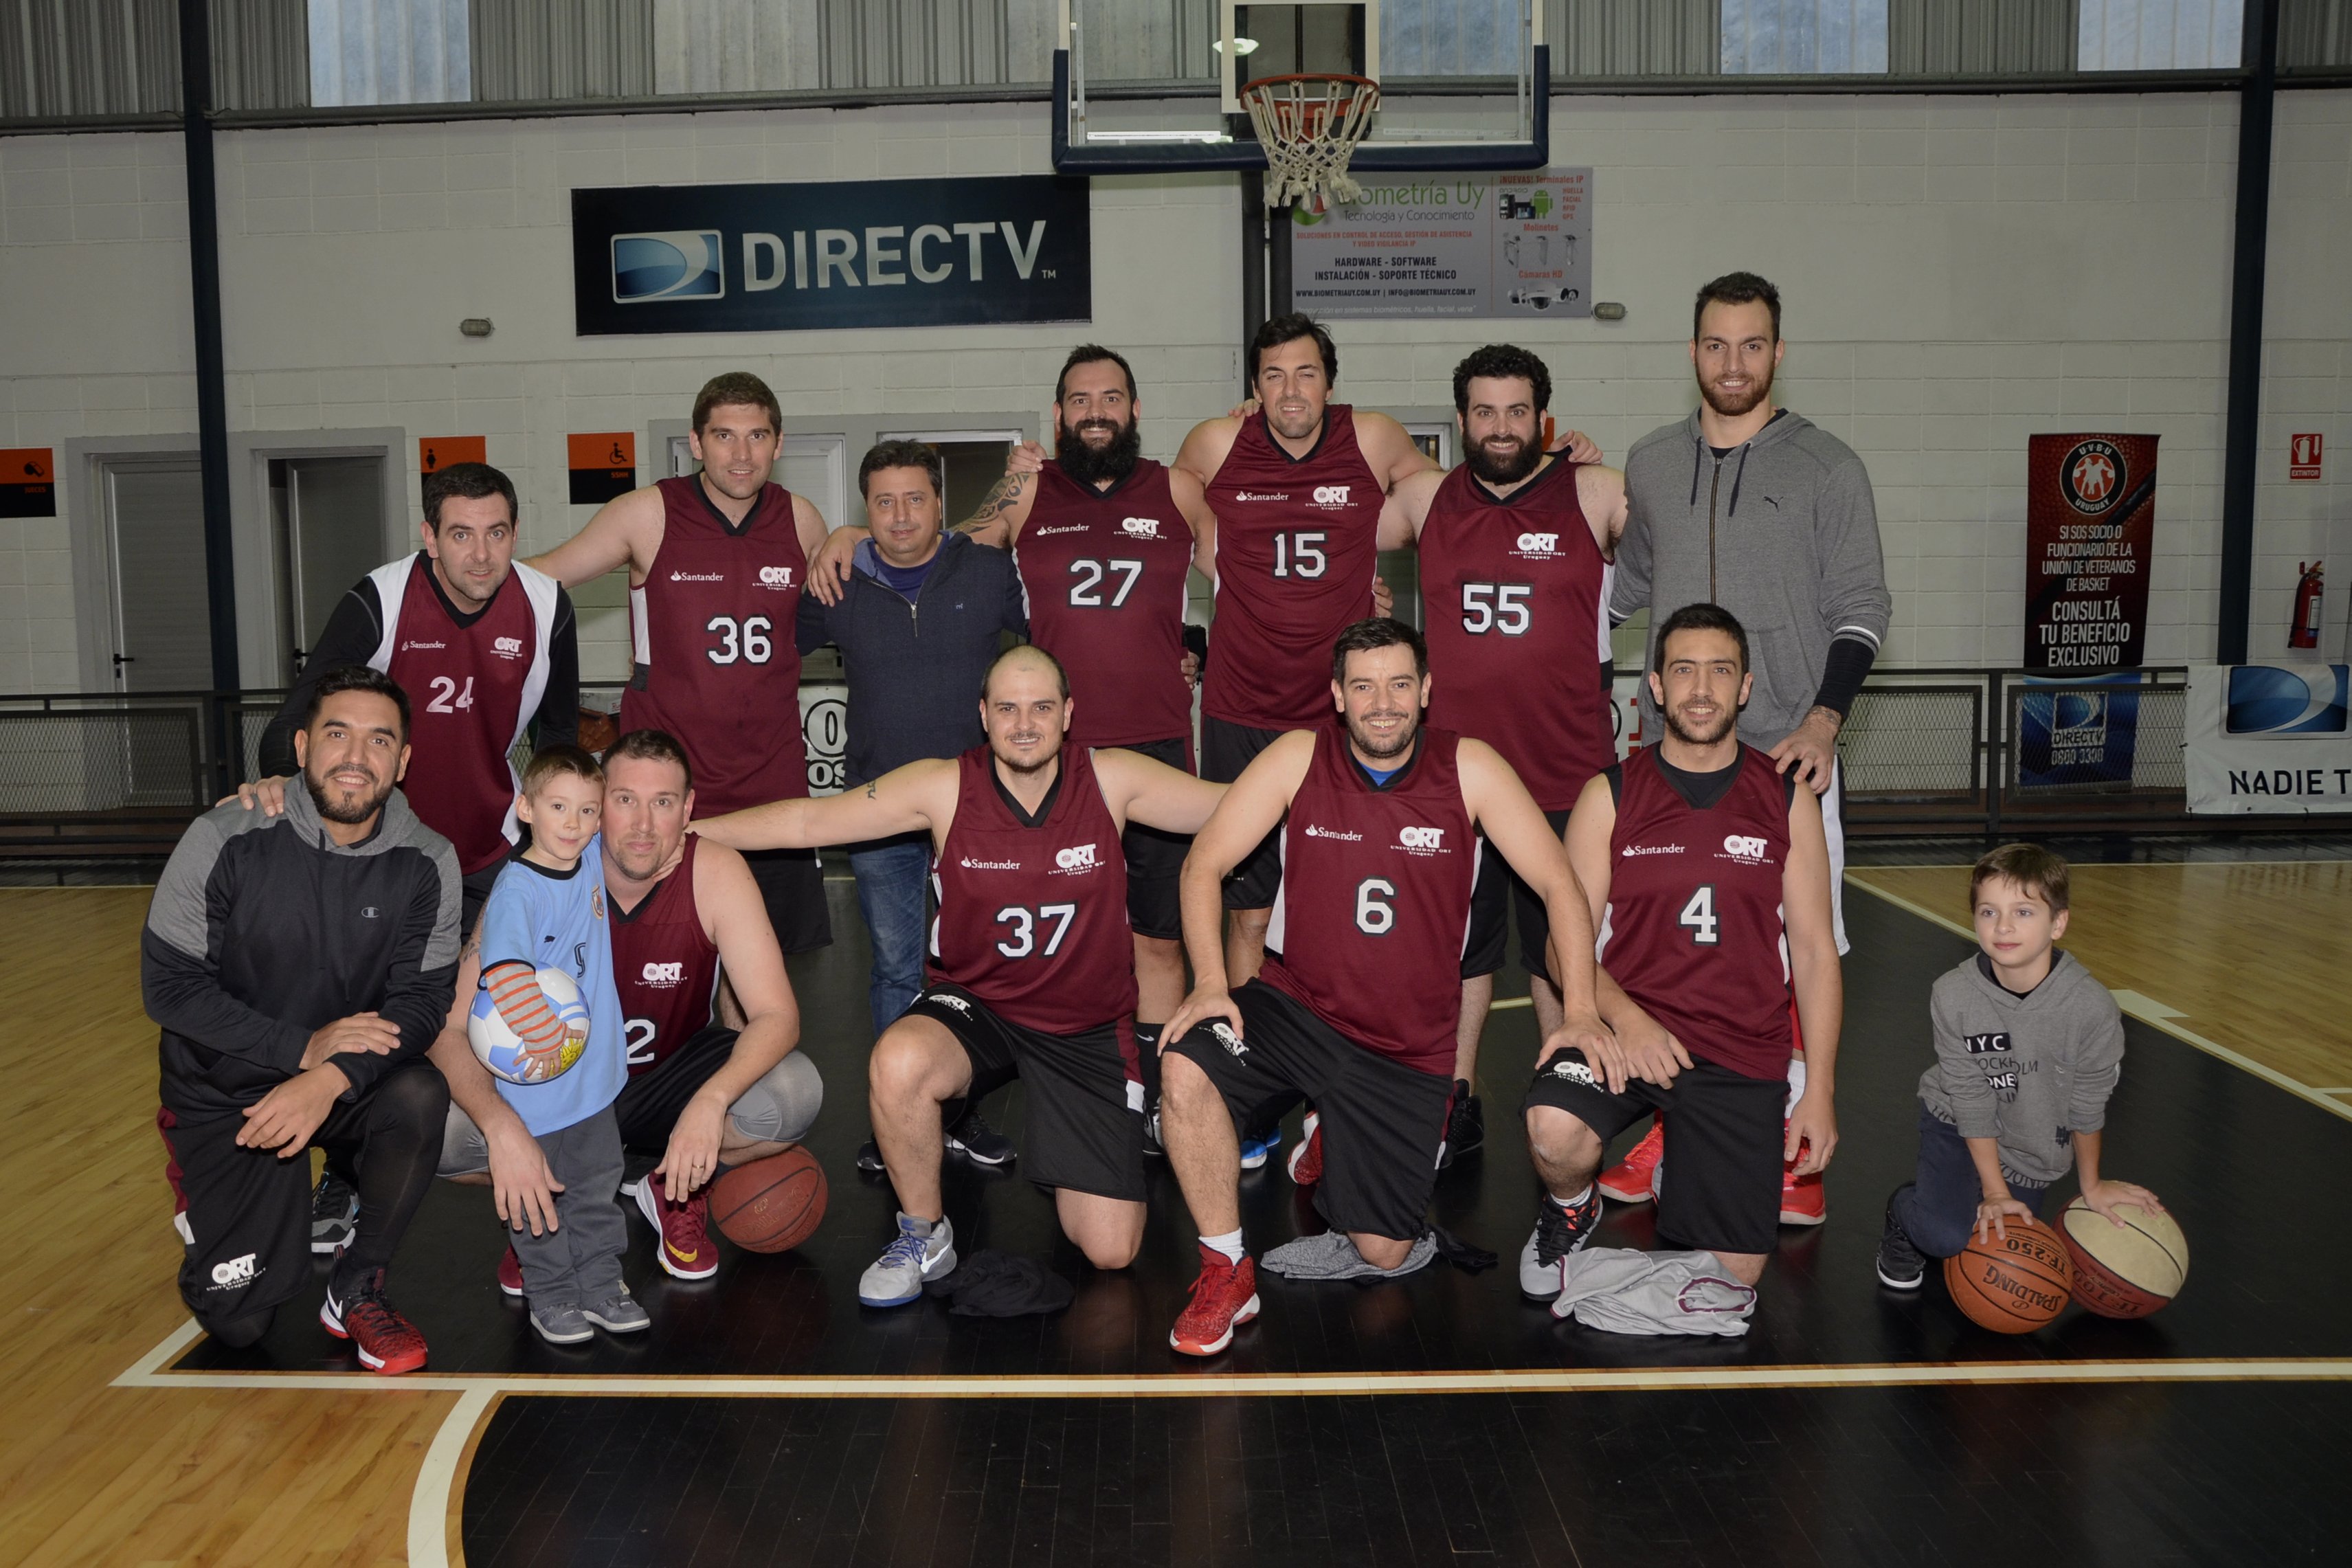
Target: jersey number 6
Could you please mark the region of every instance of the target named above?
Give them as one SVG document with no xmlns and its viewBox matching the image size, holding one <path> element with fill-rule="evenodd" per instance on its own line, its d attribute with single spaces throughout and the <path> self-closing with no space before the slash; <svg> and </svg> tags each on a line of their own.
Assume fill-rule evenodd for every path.
<svg viewBox="0 0 2352 1568">
<path fill-rule="evenodd" d="M 1394 898 L 1397 889 L 1392 882 L 1381 878 L 1368 878 L 1356 889 L 1354 920 L 1358 929 L 1367 934 L 1376 936 L 1388 934 L 1393 928 L 1396 916 L 1392 905 L 1383 900 Z"/>
</svg>

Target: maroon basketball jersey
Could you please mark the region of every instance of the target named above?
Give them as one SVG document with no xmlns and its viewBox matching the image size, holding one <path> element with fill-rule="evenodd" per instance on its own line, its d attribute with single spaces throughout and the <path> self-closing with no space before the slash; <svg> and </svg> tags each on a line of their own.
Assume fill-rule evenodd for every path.
<svg viewBox="0 0 2352 1568">
<path fill-rule="evenodd" d="M 1420 575 L 1433 682 L 1430 717 L 1495 746 L 1546 811 L 1571 809 L 1585 783 L 1615 762 L 1610 696 L 1601 686 L 1601 585 L 1606 564 L 1579 502 L 1573 463 L 1557 459 L 1508 498 L 1498 498 L 1462 465 L 1444 476 L 1433 498 L 1419 542 Z"/>
<path fill-rule="evenodd" d="M 1770 1079 L 1784 1075 L 1792 1049 L 1787 950 L 1782 921 L 1782 878 L 1789 849 L 1789 781 L 1777 773 L 1768 755 L 1742 743 L 1738 777 L 1712 808 L 1696 810 L 1660 769 L 1656 747 L 1636 751 L 1623 762 L 1611 851 L 1610 895 L 1599 942 L 1599 961 L 1627 994 L 1696 1056 L 1745 1076 Z"/>
<path fill-rule="evenodd" d="M 461 625 L 436 588 L 429 561 L 420 556 L 407 563 L 404 584 L 394 595 L 387 580 L 404 563 L 377 574 L 390 652 L 381 668 L 411 696 L 411 763 L 401 787 L 420 819 L 449 840 L 464 874 L 499 862 L 509 850 L 509 828 L 518 784 L 509 754 L 537 702 L 537 691 L 527 694 L 543 636 L 518 563 L 478 617 Z"/>
<path fill-rule="evenodd" d="M 1478 849 L 1459 781 L 1456 734 L 1423 727 L 1412 760 L 1378 787 L 1353 759 L 1345 729 L 1334 721 L 1318 730 L 1314 755 L 1283 826 L 1281 885 L 1273 909 L 1262 979 L 1301 1002 L 1349 1039 L 1421 1071 L 1450 1076 L 1455 1056 L 1463 960 Z"/>
<path fill-rule="evenodd" d="M 623 913 L 614 902 L 611 935 L 615 984 L 625 1019 L 627 1068 L 632 1077 L 648 1071 L 710 1023 L 719 968 L 718 950 L 703 928 L 694 893 L 695 864 L 700 838 L 688 834 L 679 865 L 632 910 Z"/>
<path fill-rule="evenodd" d="M 1215 552 L 1215 616 L 1202 706 L 1206 715 L 1253 729 L 1317 728 L 1331 721 L 1330 671 L 1333 644 L 1344 627 L 1372 614 L 1370 595 L 1384 489 L 1359 450 L 1350 406 L 1330 404 L 1319 442 L 1305 458 L 1293 458 L 1268 432 L 1262 411 L 1246 418 L 1206 495 L 1218 521 Z"/>
<path fill-rule="evenodd" d="M 801 661 L 794 639 L 796 611 L 807 572 L 789 491 L 769 483 L 740 526 L 730 524 L 709 498 L 698 475 L 659 480 L 666 509 L 665 535 L 646 581 L 632 592 L 635 674 L 622 700 L 621 727 L 667 730 L 685 746 L 692 766 L 698 813 L 708 816 L 808 793 L 798 693 Z"/>
<path fill-rule="evenodd" d="M 1011 1023 L 1053 1034 L 1076 1034 L 1132 1015 L 1138 1003 L 1131 932 L 1127 915 L 1126 871 L 1118 827 L 1103 799 L 1088 752 L 1065 745 L 1057 786 L 1040 823 L 1025 823 L 997 778 L 991 752 L 984 744 L 961 753 L 957 812 L 934 866 L 937 915 L 930 943 L 930 976 L 967 989 Z"/>
<path fill-rule="evenodd" d="M 1193 543 L 1189 523 L 1172 499 L 1166 467 L 1146 458 L 1107 492 L 1073 479 L 1049 461 L 1013 551 L 1028 609 L 1031 640 L 1060 660 L 1068 674 L 1075 706 L 1069 745 L 1114 746 L 1191 736 L 1192 694 L 1181 671 L 1186 586 Z"/>
</svg>

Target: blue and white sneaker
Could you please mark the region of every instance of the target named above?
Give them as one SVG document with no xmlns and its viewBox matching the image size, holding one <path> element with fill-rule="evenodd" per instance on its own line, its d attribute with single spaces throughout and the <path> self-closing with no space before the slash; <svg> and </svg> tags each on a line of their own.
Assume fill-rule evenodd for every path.
<svg viewBox="0 0 2352 1568">
<path fill-rule="evenodd" d="M 1268 1129 L 1248 1134 L 1240 1140 L 1240 1165 L 1244 1170 L 1258 1170 L 1266 1164 L 1273 1150 L 1281 1144 L 1282 1133 L 1278 1124 Z"/>
<path fill-rule="evenodd" d="M 898 1215 L 898 1236 L 882 1256 L 863 1273 L 857 1289 L 862 1305 L 879 1308 L 908 1304 L 921 1297 L 926 1283 L 950 1275 L 958 1262 L 952 1241 L 952 1224 L 943 1217 L 935 1225 L 900 1212 Z"/>
</svg>

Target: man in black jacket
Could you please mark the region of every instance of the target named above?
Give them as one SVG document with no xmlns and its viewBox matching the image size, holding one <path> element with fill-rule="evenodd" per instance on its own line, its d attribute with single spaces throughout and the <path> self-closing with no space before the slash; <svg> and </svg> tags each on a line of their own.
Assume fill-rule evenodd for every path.
<svg viewBox="0 0 2352 1568">
<path fill-rule="evenodd" d="M 288 792 L 282 815 L 222 805 L 190 826 L 161 877 L 142 938 L 142 981 L 147 1013 L 162 1026 L 159 1127 L 165 1142 L 184 1254 L 179 1279 L 182 1296 L 205 1331 L 235 1347 L 253 1343 L 308 1280 L 310 1243 L 308 1148 L 321 1146 L 358 1189 L 358 1223 L 331 1275 L 320 1320 L 373 1370 L 394 1374 L 425 1365 L 425 1341 L 385 1297 L 386 1268 L 433 1176 L 447 1106 L 446 1084 L 425 1057 L 449 1008 L 458 952 L 460 877 L 451 844 L 418 820 L 395 787 L 408 762 L 409 700 L 391 678 L 363 666 L 334 669 L 316 683 L 295 749 L 303 788 Z"/>
</svg>

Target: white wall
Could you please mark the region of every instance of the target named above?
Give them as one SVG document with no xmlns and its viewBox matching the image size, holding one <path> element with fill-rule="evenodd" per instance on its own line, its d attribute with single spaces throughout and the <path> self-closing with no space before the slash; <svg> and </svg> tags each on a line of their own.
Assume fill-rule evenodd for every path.
<svg viewBox="0 0 2352 1568">
<path fill-rule="evenodd" d="M 1554 366 L 1557 411 L 1615 452 L 1694 402 L 1683 345 L 1696 283 L 1738 266 L 1774 278 L 1787 299 L 1784 401 L 1860 448 L 1875 478 L 1897 612 L 1885 665 L 2014 663 L 2020 649 L 2025 436 L 2038 431 L 2119 427 L 2164 437 L 2149 658 L 2200 659 L 2212 654 L 2234 153 L 2235 100 L 2223 94 L 2140 97 L 1563 99 L 1555 103 L 1555 163 L 1596 166 L 1596 290 L 1629 306 L 1622 324 L 1542 319 L 1525 336 Z M 573 185 L 1046 172 L 1044 109 L 1002 105 L 236 132 L 218 139 L 230 424 L 243 431 L 404 427 L 412 503 L 415 437 L 479 433 L 523 490 L 525 546 L 544 549 L 589 515 L 563 503 L 563 435 L 678 419 L 708 374 L 745 365 L 770 378 L 790 415 L 1042 412 L 1066 345 L 1091 335 L 1128 350 L 1141 376 L 1148 449 L 1168 454 L 1192 422 L 1227 407 L 1237 383 L 1239 193 L 1230 175 L 1097 181 L 1094 325 L 593 340 L 572 336 L 567 194 Z M 0 446 L 59 446 L 79 436 L 180 436 L 194 428 L 179 144 L 168 134 L 0 138 Z M 2336 277 L 2351 235 L 2352 92 L 2281 96 L 2254 651 L 2276 651 L 2296 560 L 2325 552 L 2338 563 L 2330 639 L 2340 652 L 2352 542 L 2337 487 L 2352 457 L 2347 398 L 2352 306 Z M 0 691 L 78 685 L 64 521 L 0 523 Z M 1452 363 L 1498 324 L 1343 323 L 1343 395 L 1371 406 L 1448 404 Z M 626 651 L 617 584 L 584 594 L 592 677 L 619 676 Z M 2284 484 L 2285 436 L 2315 427 L 2341 441 L 2324 487 Z M 487 342 L 457 333 L 468 315 L 498 323 Z"/>
</svg>

